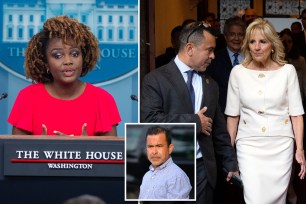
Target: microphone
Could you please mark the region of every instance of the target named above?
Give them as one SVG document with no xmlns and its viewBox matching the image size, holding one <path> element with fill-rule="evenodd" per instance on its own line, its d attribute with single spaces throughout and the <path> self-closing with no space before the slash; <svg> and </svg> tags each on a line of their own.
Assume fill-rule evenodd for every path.
<svg viewBox="0 0 306 204">
<path fill-rule="evenodd" d="M 7 97 L 9 95 L 6 93 L 2 93 L 1 97 L 0 95 L 0 100 L 1 100 Z"/>
<path fill-rule="evenodd" d="M 138 97 L 136 95 L 132 95 L 130 96 L 131 100 L 139 102 L 138 101 Z"/>
</svg>

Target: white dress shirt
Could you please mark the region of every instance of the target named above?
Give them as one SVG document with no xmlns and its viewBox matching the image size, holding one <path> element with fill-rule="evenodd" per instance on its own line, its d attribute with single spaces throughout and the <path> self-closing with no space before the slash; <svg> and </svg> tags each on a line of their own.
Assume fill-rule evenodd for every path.
<svg viewBox="0 0 306 204">
<path fill-rule="evenodd" d="M 193 76 L 192 84 L 194 89 L 195 95 L 195 107 L 194 112 L 195 114 L 199 111 L 201 106 L 203 93 L 202 82 L 202 78 L 199 74 L 195 73 Z M 192 69 L 181 61 L 178 57 L 177 55 L 174 60 L 174 61 L 178 67 L 185 81 L 186 84 L 187 82 L 187 75 L 186 71 L 188 71 Z M 202 156 L 199 146 L 198 141 L 197 143 L 197 158 L 201 158 Z"/>
</svg>

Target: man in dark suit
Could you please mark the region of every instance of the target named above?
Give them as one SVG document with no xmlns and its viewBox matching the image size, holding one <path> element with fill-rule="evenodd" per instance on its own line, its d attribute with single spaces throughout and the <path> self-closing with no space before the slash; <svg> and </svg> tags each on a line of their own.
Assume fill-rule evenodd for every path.
<svg viewBox="0 0 306 204">
<path fill-rule="evenodd" d="M 179 46 L 179 38 L 180 32 L 182 28 L 182 26 L 180 25 L 175 27 L 174 27 L 171 32 L 171 45 L 173 46 L 166 48 L 166 49 L 165 53 L 160 55 L 156 57 L 155 62 L 155 64 L 156 68 L 157 68 L 168 63 L 175 57 L 178 52 Z"/>
<path fill-rule="evenodd" d="M 237 64 L 241 63 L 244 58 L 242 53 L 240 52 L 245 33 L 246 26 L 242 19 L 238 16 L 234 16 L 226 20 L 223 31 L 225 38 L 227 46 L 215 52 L 215 58 L 212 62 L 207 68 L 206 73 L 210 75 L 217 83 L 219 87 L 219 103 L 222 113 L 225 111 L 227 94 L 228 84 L 230 73 L 233 67 Z M 217 203 L 242 203 L 243 199 L 243 193 L 241 189 L 237 187 L 230 186 L 219 176 L 217 180 L 217 183 L 215 191 L 214 202 Z M 218 175 L 223 175 L 223 170 L 218 164 Z M 222 158 L 217 158 L 217 163 L 222 163 Z"/>
<path fill-rule="evenodd" d="M 240 52 L 241 50 L 242 42 L 244 38 L 246 28 L 245 24 L 240 17 L 236 16 L 226 19 L 223 32 L 225 37 L 226 43 L 226 47 L 219 50 L 215 53 L 215 58 L 207 69 L 206 73 L 208 73 L 217 83 L 219 87 L 219 102 L 221 109 L 222 113 L 224 113 L 226 104 L 227 92 L 229 76 L 232 69 L 237 63 L 241 63 L 244 58 L 242 53 Z M 235 61 L 235 53 L 237 56 L 237 61 Z"/>
<path fill-rule="evenodd" d="M 217 169 L 216 165 L 215 154 L 223 158 L 223 167 L 228 172 L 226 180 L 230 180 L 234 171 L 237 175 L 237 162 L 234 150 L 230 143 L 230 137 L 227 131 L 224 117 L 220 110 L 218 103 L 218 87 L 215 81 L 211 78 L 203 73 L 214 58 L 214 49 L 216 44 L 212 29 L 202 22 L 194 22 L 184 27 L 181 32 L 180 39 L 180 47 L 178 55 L 170 63 L 151 72 L 145 76 L 141 90 L 141 102 L 140 106 L 141 110 L 141 122 L 148 122 L 169 123 L 173 122 L 188 123 L 196 123 L 197 133 L 197 202 L 206 204 L 213 203 L 213 190 L 215 186 L 217 177 L 216 173 Z M 192 77 L 187 73 L 194 73 Z M 192 79 L 192 87 L 190 84 Z"/>
</svg>

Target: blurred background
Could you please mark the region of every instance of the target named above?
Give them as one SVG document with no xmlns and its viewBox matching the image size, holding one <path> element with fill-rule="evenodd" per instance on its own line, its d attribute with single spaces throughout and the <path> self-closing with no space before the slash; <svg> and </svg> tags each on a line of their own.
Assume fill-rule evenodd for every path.
<svg viewBox="0 0 306 204">
<path fill-rule="evenodd" d="M 131 94 L 138 98 L 138 7 L 138 0 L 131 0 L 127 1 L 123 0 L 76 0 L 72 1 L 54 0 L 1 0 L 0 3 L 0 88 L 0 94 L 7 93 L 8 97 L 0 101 L 0 134 L 11 134 L 12 127 L 7 123 L 7 119 L 19 91 L 29 85 L 32 82 L 26 79 L 23 66 L 24 58 L 24 52 L 30 39 L 42 28 L 43 24 L 48 18 L 60 15 L 65 15 L 74 18 L 88 26 L 98 39 L 100 50 L 100 60 L 94 70 L 81 79 L 107 90 L 114 98 L 117 104 L 122 120 L 117 129 L 117 133 L 120 137 L 124 135 L 124 122 L 138 122 L 138 102 L 131 99 Z"/>
<path fill-rule="evenodd" d="M 125 149 L 126 163 L 125 169 L 126 175 L 125 179 L 126 187 L 126 195 L 125 193 L 127 199 L 137 199 L 139 195 L 139 191 L 143 176 L 149 169 L 150 163 L 147 158 L 146 151 L 146 135 L 147 129 L 154 124 L 126 124 L 126 151 Z M 193 187 L 190 193 L 190 198 L 194 198 L 195 170 L 195 124 L 159 124 L 171 130 L 172 136 L 172 144 L 174 144 L 174 149 L 171 155 L 174 162 L 176 164 L 185 171 L 190 180 L 191 185 Z M 158 123 L 153 125 L 159 125 Z"/>
</svg>

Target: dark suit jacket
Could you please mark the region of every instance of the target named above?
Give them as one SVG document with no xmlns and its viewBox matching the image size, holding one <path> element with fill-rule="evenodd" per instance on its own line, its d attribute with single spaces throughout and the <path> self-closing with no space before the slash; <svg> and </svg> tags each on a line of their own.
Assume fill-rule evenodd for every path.
<svg viewBox="0 0 306 204">
<path fill-rule="evenodd" d="M 302 31 L 302 32 L 294 34 L 292 35 L 294 36 L 293 39 L 296 45 L 298 45 L 299 51 L 301 56 L 303 56 L 306 60 L 306 42 L 305 44 L 306 39 L 305 38 L 304 31 Z"/>
<path fill-rule="evenodd" d="M 232 69 L 232 63 L 230 57 L 226 48 L 221 49 L 215 53 L 215 58 L 212 62 L 210 66 L 207 68 L 206 73 L 210 75 L 217 83 L 219 87 L 219 102 L 222 113 L 224 113 L 226 105 L 227 92 L 230 73 Z"/>
<path fill-rule="evenodd" d="M 141 91 L 141 99 L 140 103 L 141 115 L 141 122 L 162 123 L 196 123 L 197 133 L 197 140 L 200 146 L 207 172 L 208 181 L 214 188 L 216 181 L 217 173 L 215 153 L 223 158 L 223 164 L 226 169 L 230 171 L 234 171 L 237 170 L 237 162 L 235 153 L 230 143 L 230 137 L 227 131 L 224 117 L 220 110 L 218 103 L 218 88 L 216 82 L 212 80 L 213 79 L 202 74 L 203 94 L 201 108 L 205 106 L 208 108 L 205 115 L 213 119 L 213 130 L 211 136 L 207 136 L 201 133 L 201 123 L 197 114 L 194 114 L 190 96 L 185 82 L 182 75 L 173 60 L 166 65 L 147 74 L 144 79 Z"/>
</svg>

